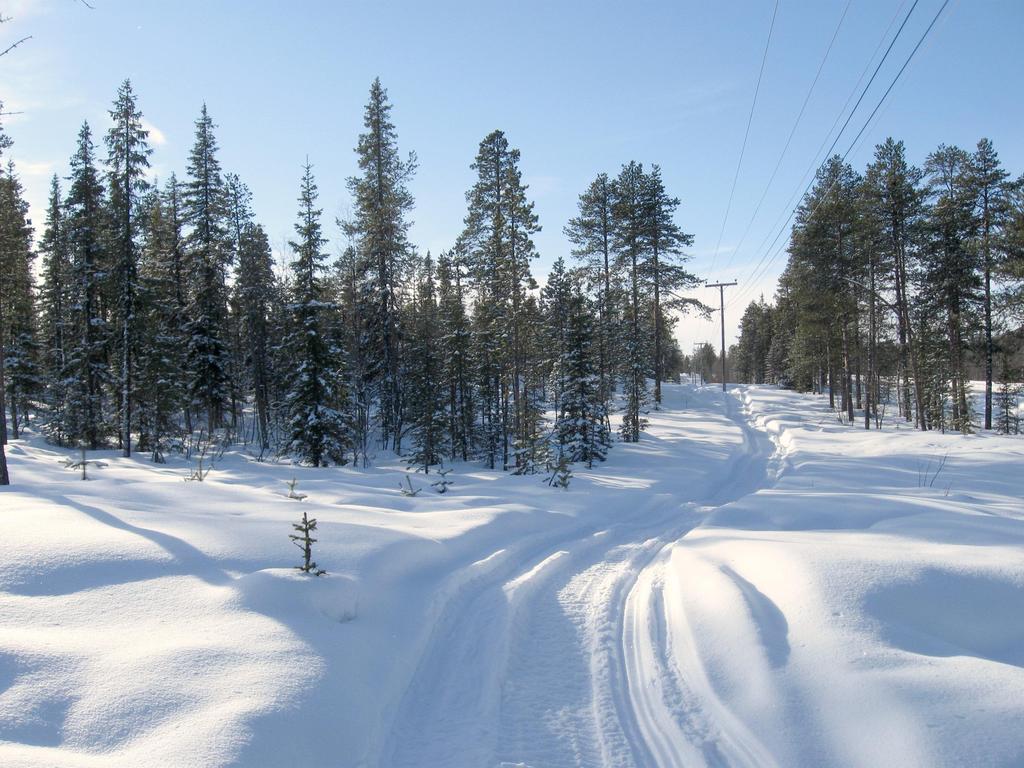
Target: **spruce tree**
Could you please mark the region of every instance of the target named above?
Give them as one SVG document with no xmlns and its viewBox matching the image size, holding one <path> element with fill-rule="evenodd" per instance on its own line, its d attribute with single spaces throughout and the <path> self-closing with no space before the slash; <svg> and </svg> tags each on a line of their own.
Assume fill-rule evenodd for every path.
<svg viewBox="0 0 1024 768">
<path fill-rule="evenodd" d="M 0 331 L 2 335 L 5 397 L 11 416 L 11 428 L 14 439 L 19 437 L 23 421 L 27 420 L 31 404 L 41 393 L 43 383 L 40 362 L 41 351 L 36 336 L 35 302 L 32 269 L 34 254 L 32 250 L 32 229 L 28 219 L 28 206 L 13 164 L 9 161 L 6 168 L 0 172 L 0 276 Z"/>
<path fill-rule="evenodd" d="M 294 454 L 303 462 L 316 467 L 345 463 L 350 443 L 350 420 L 340 353 L 331 343 L 327 314 L 335 308 L 325 298 L 323 275 L 325 255 L 322 250 L 327 241 L 322 236 L 320 221 L 321 210 L 316 207 L 318 193 L 312 172 L 312 166 L 306 162 L 300 188 L 298 221 L 295 225 L 297 240 L 289 242 L 297 257 L 292 264 L 294 279 L 292 287 L 292 330 L 284 345 L 291 369 L 290 386 L 285 405 L 289 418 L 290 435 L 284 450 Z"/>
<path fill-rule="evenodd" d="M 189 156 L 188 178 L 182 198 L 183 218 L 189 229 L 185 242 L 189 263 L 190 299 L 187 311 L 189 390 L 192 409 L 206 413 L 208 432 L 212 432 L 224 422 L 224 413 L 230 403 L 230 353 L 224 338 L 227 316 L 226 273 L 232 257 L 227 221 L 225 188 L 217 153 L 218 146 L 214 134 L 215 126 L 204 104 L 196 124 L 195 142 Z"/>
<path fill-rule="evenodd" d="M 5 447 L 7 443 L 6 392 L 5 361 L 6 352 L 5 337 L 0 328 L 0 485 L 10 485 L 10 480 Z M 0 122 L 0 162 L 2 162 L 4 151 L 10 147 L 12 143 L 10 137 L 6 135 Z M 0 117 L 3 113 L 3 105 L 0 101 Z M 0 317 L 2 317 L 4 309 L 0 304 Z M 2 303 L 2 293 L 0 293 L 0 303 Z"/>
<path fill-rule="evenodd" d="M 372 404 L 368 354 L 363 317 L 361 261 L 354 247 L 346 247 L 334 266 L 334 293 L 339 306 L 339 330 L 341 348 L 347 350 L 346 361 L 348 393 L 351 412 L 351 435 L 353 462 L 357 465 L 368 466 L 370 460 L 371 412 Z"/>
<path fill-rule="evenodd" d="M 439 345 L 442 364 L 443 386 L 447 396 L 448 428 L 450 456 L 464 461 L 468 460 L 474 441 L 475 402 L 472 384 L 471 364 L 472 344 L 469 320 L 467 316 L 463 297 L 461 268 L 456 251 L 441 254 L 438 260 L 438 317 L 440 337 Z"/>
<path fill-rule="evenodd" d="M 603 461 L 606 455 L 609 438 L 605 408 L 600 392 L 599 355 L 595 354 L 593 332 L 595 313 L 584 293 L 576 286 L 568 300 L 564 347 L 560 367 L 560 381 L 555 430 L 560 455 L 572 463 L 583 462 L 590 468 L 595 461 Z"/>
<path fill-rule="evenodd" d="M 446 439 L 445 393 L 442 384 L 443 364 L 438 343 L 440 331 L 433 262 L 428 252 L 422 264 L 409 326 L 410 332 L 409 357 L 411 358 L 407 385 L 409 419 L 412 430 L 413 450 L 408 457 L 408 464 L 429 473 L 431 467 L 442 464 Z"/>
<path fill-rule="evenodd" d="M 136 353 L 135 306 L 138 289 L 138 250 L 140 198 L 149 187 L 146 175 L 152 151 L 148 144 L 148 131 L 142 126 L 142 116 L 129 80 L 125 80 L 119 89 L 110 115 L 113 123 L 106 136 L 111 228 L 111 247 L 117 286 L 116 322 L 120 357 L 120 432 L 124 457 L 131 456 L 132 405 L 133 397 L 133 369 Z"/>
<path fill-rule="evenodd" d="M 73 303 L 71 309 L 75 337 L 67 356 L 65 378 L 71 382 L 68 413 L 71 424 L 68 432 L 90 449 L 96 449 L 106 442 L 108 429 L 105 407 L 104 391 L 111 382 L 108 359 L 109 326 L 102 310 L 101 299 L 104 283 L 110 273 L 109 255 L 106 247 L 108 226 L 106 201 L 95 159 L 95 150 L 88 122 L 84 123 L 79 133 L 77 150 L 71 159 L 70 185 L 66 205 L 69 242 L 72 250 L 74 270 Z"/>
<path fill-rule="evenodd" d="M 1023 370 L 1018 367 L 1014 368 L 1007 353 L 1003 352 L 1000 366 L 999 385 L 995 399 L 995 406 L 996 416 L 995 423 L 997 431 L 1002 434 L 1020 434 L 1021 428 L 1021 413 L 1020 404 L 1021 398 L 1024 393 L 1024 387 L 1021 383 Z"/>
<path fill-rule="evenodd" d="M 243 415 L 243 406 L 246 391 L 252 391 L 253 383 L 249 376 L 250 370 L 246 362 L 246 352 L 244 346 L 243 311 L 237 279 L 229 292 L 227 320 L 224 334 L 229 350 L 230 411 L 232 428 L 236 430 Z M 225 197 L 227 229 L 232 262 L 238 266 L 239 277 L 241 272 L 240 255 L 245 230 L 253 223 L 252 198 L 251 192 L 237 174 L 229 173 L 225 175 Z"/>
<path fill-rule="evenodd" d="M 261 449 L 266 450 L 270 448 L 270 417 L 273 369 L 270 351 L 271 343 L 271 308 L 278 298 L 273 271 L 273 259 L 268 239 L 262 227 L 254 224 L 247 224 L 241 235 L 239 251 L 238 276 L 235 285 L 240 315 L 241 346 L 244 350 L 244 362 L 248 370 L 248 378 L 253 394 L 256 421 L 257 437 Z"/>
<path fill-rule="evenodd" d="M 46 383 L 45 405 L 47 413 L 45 429 L 48 439 L 59 445 L 68 446 L 72 438 L 67 412 L 68 384 L 65 378 L 69 345 L 74 333 L 71 322 L 73 269 L 62 193 L 57 175 L 52 178 L 46 220 L 39 246 L 42 262 L 41 274 L 42 282 L 39 296 L 41 341 L 43 348 L 43 373 Z"/>
<path fill-rule="evenodd" d="M 411 264 L 412 250 L 407 235 L 410 224 L 407 218 L 415 203 L 406 186 L 416 170 L 415 154 L 410 153 L 405 159 L 398 153 L 397 132 L 390 116 L 391 108 L 386 92 L 378 78 L 373 81 L 364 114 L 364 131 L 359 137 L 356 149 L 360 175 L 348 178 L 348 186 L 354 201 L 354 217 L 345 230 L 353 238 L 360 265 L 358 271 L 360 277 L 359 296 L 367 356 L 367 376 L 376 396 L 382 446 L 399 452 L 403 428 L 401 367 L 400 293 Z"/>
<path fill-rule="evenodd" d="M 185 332 L 182 277 L 181 229 L 177 206 L 176 183 L 172 177 L 164 192 L 151 192 L 147 200 L 139 267 L 140 278 L 136 312 L 139 319 L 136 395 L 138 407 L 137 427 L 139 434 L 138 449 L 150 451 L 153 461 L 162 462 L 168 443 L 179 431 L 178 414 L 187 408 L 187 337 Z"/>
</svg>

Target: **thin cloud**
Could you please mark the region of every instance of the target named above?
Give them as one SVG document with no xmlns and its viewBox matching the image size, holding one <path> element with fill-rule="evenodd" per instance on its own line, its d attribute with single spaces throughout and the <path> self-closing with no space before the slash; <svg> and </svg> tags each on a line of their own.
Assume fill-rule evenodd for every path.
<svg viewBox="0 0 1024 768">
<path fill-rule="evenodd" d="M 15 165 L 16 169 L 16 173 L 22 176 L 41 177 L 48 177 L 52 175 L 55 165 L 51 162 L 16 161 Z"/>
<path fill-rule="evenodd" d="M 149 143 L 155 146 L 163 146 L 167 144 L 167 139 L 165 134 L 157 127 L 148 120 L 144 118 L 141 121 L 143 128 L 149 132 Z"/>
</svg>

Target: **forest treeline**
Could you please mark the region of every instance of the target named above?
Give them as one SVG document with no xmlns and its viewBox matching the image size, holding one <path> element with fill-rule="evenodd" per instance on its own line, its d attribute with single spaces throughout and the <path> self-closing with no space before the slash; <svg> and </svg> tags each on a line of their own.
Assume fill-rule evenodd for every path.
<svg viewBox="0 0 1024 768">
<path fill-rule="evenodd" d="M 771 305 L 762 299 L 749 303 L 742 317 L 740 339 L 730 353 L 739 377 L 747 382 L 770 382 L 828 393 L 832 403 L 851 424 L 860 410 L 865 428 L 880 427 L 889 403 L 899 417 L 922 429 L 1019 431 L 1020 361 L 1024 332 L 1024 177 L 1012 179 L 989 140 L 983 138 L 972 153 L 946 144 L 929 154 L 921 169 L 908 163 L 903 143 L 890 138 L 876 147 L 873 159 L 861 175 L 837 156 L 823 165 L 796 213 L 788 251 L 788 262 Z M 984 379 L 984 397 L 978 413 L 971 396 L 970 380 Z"/>
<path fill-rule="evenodd" d="M 259 456 L 284 455 L 314 466 L 367 463 L 379 450 L 393 451 L 425 471 L 450 459 L 481 460 L 489 467 L 566 479 L 571 463 L 602 460 L 612 439 L 609 413 L 621 408 L 621 439 L 638 440 L 647 407 L 661 400 L 661 382 L 680 368 L 681 354 L 672 336 L 673 319 L 681 310 L 705 308 L 681 294 L 699 281 L 683 267 L 692 238 L 675 223 L 679 200 L 666 192 L 659 167 L 629 162 L 614 177 L 601 173 L 579 198 L 578 214 L 564 227 L 575 259 L 556 262 L 541 289 L 530 273 L 540 224 L 520 171 L 520 154 L 498 130 L 479 142 L 462 233 L 443 254 L 420 253 L 409 238 L 415 154 L 401 155 L 387 93 L 378 80 L 371 87 L 357 146 L 358 173 L 347 180 L 353 211 L 340 225 L 340 244 L 329 257 L 312 165 L 305 163 L 298 187 L 298 213 L 284 270 L 278 267 L 243 180 L 220 167 L 214 122 L 203 105 L 185 172 L 158 183 L 149 176 L 150 147 L 136 96 L 128 80 L 118 90 L 103 137 L 82 124 L 67 179 L 53 178 L 44 225 L 36 240 L 15 167 L 9 160 L 0 179 L 0 396 L 5 396 L 3 433 L 17 437 L 31 420 L 56 445 L 145 451 L 158 462 L 192 435 L 254 446 Z"/>
</svg>

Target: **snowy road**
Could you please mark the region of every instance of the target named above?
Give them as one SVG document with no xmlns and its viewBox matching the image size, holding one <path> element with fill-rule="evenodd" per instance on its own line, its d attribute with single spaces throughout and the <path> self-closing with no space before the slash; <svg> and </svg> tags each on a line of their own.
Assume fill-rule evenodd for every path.
<svg viewBox="0 0 1024 768">
<path fill-rule="evenodd" d="M 672 662 L 664 626 L 663 572 L 670 548 L 713 509 L 767 485 L 773 444 L 766 434 L 750 427 L 736 400 L 711 390 L 690 394 L 684 411 L 681 390 L 670 389 L 664 410 L 674 415 L 658 421 L 671 438 L 687 432 L 714 431 L 731 450 L 687 483 L 672 484 L 673 466 L 695 462 L 690 441 L 669 439 L 658 458 L 636 464 L 635 482 L 667 489 L 643 495 L 644 502 L 624 506 L 611 524 L 594 531 L 584 526 L 504 550 L 471 567 L 481 570 L 446 607 L 399 709 L 381 764 L 392 766 L 474 766 L 490 765 L 565 766 L 667 766 L 689 764 L 703 742 L 731 758 L 749 756 L 757 764 L 758 746 L 741 732 L 726 733 L 719 721 L 703 710 L 703 691 L 682 678 Z M 690 702 L 681 719 L 679 700 Z"/>
<path fill-rule="evenodd" d="M 1024 441 L 1009 436 L 920 434 L 891 419 L 878 433 L 839 424 L 824 398 L 759 386 L 721 390 L 669 385 L 639 444 L 615 444 L 605 464 L 576 471 L 567 492 L 472 464 L 456 465 L 452 490 L 441 496 L 394 457 L 381 456 L 375 467 L 316 469 L 254 461 L 242 451 L 227 454 L 203 483 L 182 483 L 191 468 L 179 457 L 162 466 L 107 451 L 87 484 L 62 466 L 63 453 L 34 436 L 8 445 L 17 484 L 0 493 L 0 766 L 16 768 L 224 768 L 273 768 L 301 763 L 346 768 L 574 768 L 1006 766 L 1024 766 Z M 289 532 L 300 510 L 319 520 L 316 559 L 331 573 L 321 580 L 296 576 Z M 307 496 L 301 504 L 285 496 L 292 477 Z M 409 481 L 427 491 L 411 499 L 397 490 Z"/>
</svg>

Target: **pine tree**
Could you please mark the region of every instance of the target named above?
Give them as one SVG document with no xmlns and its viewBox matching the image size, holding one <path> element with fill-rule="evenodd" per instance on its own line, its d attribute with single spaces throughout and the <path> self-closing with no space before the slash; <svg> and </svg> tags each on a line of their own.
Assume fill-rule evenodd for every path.
<svg viewBox="0 0 1024 768">
<path fill-rule="evenodd" d="M 411 264 L 412 250 L 407 237 L 410 222 L 406 219 L 415 202 L 406 186 L 416 170 L 416 159 L 413 153 L 403 160 L 398 151 L 396 129 L 390 118 L 391 107 L 386 92 L 378 78 L 373 81 L 364 115 L 364 133 L 360 134 L 356 148 L 360 175 L 348 178 L 348 186 L 354 200 L 354 219 L 345 229 L 354 240 L 359 262 L 361 315 L 365 325 L 364 342 L 367 348 L 367 375 L 376 393 L 382 445 L 400 451 L 403 419 L 401 402 L 402 384 L 399 377 L 401 353 L 400 326 L 400 291 Z"/>
<path fill-rule="evenodd" d="M 285 449 L 315 467 L 345 463 L 350 443 L 350 420 L 339 351 L 330 342 L 326 314 L 334 308 L 325 298 L 323 280 L 325 254 L 321 251 L 326 242 L 322 235 L 320 221 L 321 210 L 315 207 L 318 193 L 308 161 L 304 167 L 299 200 L 299 218 L 295 226 L 298 239 L 289 243 L 297 256 L 291 267 L 294 275 L 291 309 L 293 314 L 292 332 L 284 346 L 293 371 L 285 406 L 289 415 L 290 433 Z"/>
<path fill-rule="evenodd" d="M 1004 308 L 1007 321 L 1024 325 L 1024 174 L 1013 181 L 1009 188 L 1007 222 L 1003 233 L 1004 257 L 997 265 L 999 278 L 1002 285 L 999 294 L 1000 305 Z"/>
<path fill-rule="evenodd" d="M 970 245 L 976 235 L 977 223 L 973 209 L 975 201 L 970 182 L 970 156 L 960 148 L 942 145 L 928 157 L 925 165 L 926 189 L 931 200 L 926 219 L 923 280 L 926 287 L 925 298 L 936 301 L 942 308 L 948 352 L 952 428 L 967 433 L 972 430 L 972 413 L 967 391 L 969 380 L 966 369 L 966 357 L 968 328 L 977 320 L 970 315 L 980 287 L 977 252 Z"/>
<path fill-rule="evenodd" d="M 993 389 L 993 361 L 996 350 L 993 334 L 993 275 L 999 273 L 999 265 L 1005 258 L 1005 241 L 1001 234 L 1007 225 L 1011 209 L 1009 203 L 1010 187 L 1008 183 L 1009 173 L 1003 169 L 990 139 L 982 139 L 970 159 L 969 182 L 974 200 L 977 234 L 977 247 L 982 283 L 982 311 L 983 317 L 985 384 L 984 429 L 992 430 Z"/>
<path fill-rule="evenodd" d="M 138 221 L 140 213 L 140 197 L 149 187 L 146 177 L 151 149 L 148 145 L 148 131 L 142 126 L 142 116 L 129 80 L 124 80 L 110 113 L 113 124 L 106 135 L 110 215 L 112 227 L 112 247 L 118 290 L 116 317 L 120 350 L 120 383 L 121 439 L 124 457 L 131 456 L 133 366 L 136 353 L 135 306 L 138 287 Z"/>
<path fill-rule="evenodd" d="M 600 173 L 580 197 L 578 203 L 578 216 L 569 221 L 563 231 L 574 246 L 573 255 L 582 261 L 587 282 L 598 294 L 599 317 L 598 336 L 598 361 L 601 397 L 606 409 L 610 410 L 617 350 L 615 344 L 617 336 L 614 331 L 613 313 L 617 303 L 619 290 L 613 251 L 615 217 L 614 206 L 616 198 L 614 184 L 605 173 Z"/>
<path fill-rule="evenodd" d="M 520 152 L 510 148 L 503 131 L 494 131 L 481 142 L 476 159 L 471 167 L 477 174 L 477 181 L 466 195 L 468 209 L 460 242 L 476 294 L 474 321 L 476 328 L 475 338 L 480 371 L 485 441 L 489 466 L 494 467 L 500 450 L 503 468 L 509 468 L 510 448 L 514 447 L 520 457 L 529 453 L 536 434 L 533 407 L 523 388 L 523 383 L 529 372 L 525 341 L 527 334 L 526 291 L 535 285 L 530 274 L 529 263 L 537 254 L 531 238 L 540 228 L 518 167 Z"/>
<path fill-rule="evenodd" d="M 616 268 L 625 273 L 628 287 L 626 323 L 623 328 L 622 346 L 624 353 L 623 377 L 626 402 L 620 429 L 622 439 L 627 442 L 637 442 L 646 422 L 642 414 L 648 399 L 646 381 L 648 366 L 647 338 L 642 320 L 643 306 L 641 302 L 642 269 L 649 231 L 645 207 L 646 179 L 641 163 L 631 162 L 623 167 L 615 183 L 615 200 L 613 208 L 615 223 L 613 244 L 616 255 Z"/>
<path fill-rule="evenodd" d="M 560 402 L 565 380 L 565 366 L 567 355 L 570 319 L 573 299 L 573 285 L 562 258 L 558 258 L 553 265 L 541 294 L 544 317 L 544 334 L 541 357 L 544 361 L 544 374 L 551 387 L 551 400 L 556 404 Z"/>
<path fill-rule="evenodd" d="M 514 445 L 515 467 L 514 472 L 518 474 L 534 474 L 543 470 L 550 459 L 550 427 L 547 415 L 550 405 L 548 398 L 548 382 L 542 362 L 544 356 L 541 352 L 544 341 L 543 314 L 535 294 L 531 293 L 526 296 L 521 308 L 522 332 L 519 337 L 524 361 L 522 380 L 521 409 L 521 426 Z"/>
<path fill-rule="evenodd" d="M 224 422 L 223 416 L 230 402 L 230 353 L 223 337 L 227 317 L 226 274 L 232 255 L 226 219 L 226 194 L 219 162 L 216 155 L 218 147 L 214 134 L 215 126 L 204 104 L 196 124 L 195 143 L 190 153 L 188 167 L 189 180 L 185 186 L 182 203 L 184 219 L 190 230 L 185 242 L 190 268 L 190 301 L 187 312 L 188 352 L 190 380 L 189 389 L 192 408 L 205 412 L 209 434 Z"/>
<path fill-rule="evenodd" d="M 763 384 L 769 379 L 769 354 L 774 330 L 773 325 L 773 310 L 762 297 L 758 300 L 750 303 L 742 316 L 740 323 L 740 336 L 737 346 L 737 353 L 732 363 L 733 369 L 740 380 L 748 383 Z"/>
<path fill-rule="evenodd" d="M 672 324 L 666 316 L 666 310 L 682 312 L 692 308 L 705 309 L 700 302 L 680 296 L 681 292 L 696 287 L 701 281 L 682 267 L 687 258 L 682 249 L 693 244 L 693 236 L 682 231 L 673 219 L 680 204 L 679 199 L 668 196 L 662 180 L 660 166 L 654 165 L 645 180 L 644 195 L 648 251 L 641 272 L 652 290 L 654 351 L 654 402 L 661 405 L 661 385 L 666 373 L 667 338 Z"/>
<path fill-rule="evenodd" d="M 855 338 L 858 326 L 855 288 L 859 277 L 859 255 L 856 249 L 855 227 L 860 180 L 851 167 L 836 156 L 824 163 L 818 171 L 814 185 L 797 210 L 790 249 L 789 282 L 801 308 L 801 324 L 806 335 L 817 337 L 816 351 L 822 356 L 817 363 L 829 376 L 830 407 L 839 407 L 852 423 L 855 404 L 853 385 Z M 836 404 L 835 395 L 837 389 L 842 399 Z"/>
<path fill-rule="evenodd" d="M 78 137 L 78 147 L 71 160 L 70 186 L 66 203 L 68 234 L 73 256 L 74 278 L 72 314 L 75 338 L 69 348 L 65 377 L 71 384 L 68 413 L 70 424 L 66 431 L 94 451 L 105 443 L 108 435 L 104 396 L 105 387 L 112 381 L 107 360 L 107 346 L 109 339 L 109 326 L 102 311 L 101 294 L 109 274 L 109 257 L 105 247 L 108 225 L 104 192 L 96 165 L 91 130 L 84 122 Z"/>
<path fill-rule="evenodd" d="M 913 246 L 921 212 L 921 196 L 917 186 L 921 177 L 920 171 L 906 163 L 904 144 L 890 138 L 876 147 L 874 162 L 867 167 L 864 183 L 866 214 L 880 231 L 879 285 L 892 285 L 899 351 L 899 378 L 904 417 L 909 421 L 912 417 L 919 428 L 925 429 L 921 368 L 911 315 L 911 278 L 917 266 Z M 910 404 L 912 400 L 915 404 L 912 411 Z M 891 279 L 884 278 L 887 271 Z"/>
</svg>

